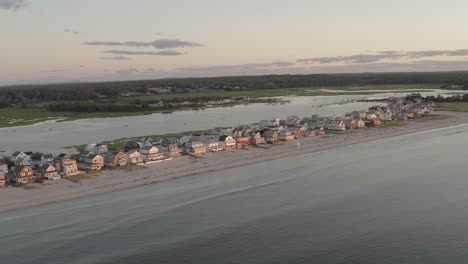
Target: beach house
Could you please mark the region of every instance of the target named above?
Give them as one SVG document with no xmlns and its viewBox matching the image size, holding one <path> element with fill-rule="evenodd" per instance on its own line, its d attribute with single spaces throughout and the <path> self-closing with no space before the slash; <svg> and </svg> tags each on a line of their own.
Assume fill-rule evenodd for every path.
<svg viewBox="0 0 468 264">
<path fill-rule="evenodd" d="M 61 179 L 61 177 L 58 172 L 55 166 L 48 164 L 43 164 L 37 171 L 37 176 L 49 180 L 56 180 Z"/>
<path fill-rule="evenodd" d="M 207 152 L 207 148 L 204 142 L 199 140 L 193 140 L 188 143 L 188 152 L 195 155 L 201 155 L 206 153 Z"/>
<path fill-rule="evenodd" d="M 219 146 L 219 141 L 212 138 L 210 138 L 206 140 L 205 143 L 208 152 L 217 152 L 223 150 L 223 148 Z"/>
<path fill-rule="evenodd" d="M 5 187 L 7 184 L 7 180 L 6 176 L 8 173 L 8 166 L 4 159 L 0 158 L 0 187 Z"/>
<path fill-rule="evenodd" d="M 114 167 L 123 166 L 127 165 L 128 161 L 127 155 L 122 151 L 118 150 L 120 151 L 112 151 L 107 153 L 104 157 L 104 165 L 107 166 Z"/>
<path fill-rule="evenodd" d="M 143 160 L 146 161 L 152 161 L 163 160 L 164 158 L 164 153 L 160 152 L 158 148 L 155 146 L 143 146 L 145 147 L 141 147 L 140 150 L 139 150 Z"/>
<path fill-rule="evenodd" d="M 252 133 L 250 137 L 250 144 L 255 145 L 265 144 L 266 142 L 264 138 L 262 136 L 260 132 L 256 132 L 258 133 Z"/>
<path fill-rule="evenodd" d="M 128 164 L 139 164 L 143 162 L 143 158 L 139 151 L 137 150 L 131 150 L 127 152 L 126 151 L 127 159 Z"/>
<path fill-rule="evenodd" d="M 13 169 L 13 174 L 11 178 L 11 180 L 17 184 L 25 184 L 29 183 L 34 182 L 35 178 L 34 172 L 33 172 L 32 168 L 28 166 L 24 166 L 20 165 L 21 166 L 15 166 Z"/>
<path fill-rule="evenodd" d="M 177 143 L 169 143 L 171 144 L 167 144 L 166 150 L 167 152 L 167 156 L 173 158 L 173 157 L 177 157 L 181 155 L 181 150 L 178 145 Z"/>
<path fill-rule="evenodd" d="M 278 131 L 268 130 L 269 131 L 265 131 L 263 135 L 267 143 L 273 143 L 278 142 Z"/>
<path fill-rule="evenodd" d="M 86 155 L 79 163 L 78 161 L 78 167 L 79 169 L 90 170 L 101 170 L 104 165 L 104 158 L 102 155 L 90 153 L 91 154 Z"/>
<path fill-rule="evenodd" d="M 281 141 L 290 141 L 295 139 L 295 133 L 294 129 L 290 128 L 285 128 L 279 132 L 278 139 Z"/>
<path fill-rule="evenodd" d="M 58 157 L 58 161 L 56 166 L 59 170 L 63 176 L 68 176 L 77 175 L 83 173 L 83 172 L 78 169 L 77 163 L 76 161 L 72 159 L 66 154 L 60 154 Z"/>
<path fill-rule="evenodd" d="M 240 135 L 234 138 L 236 142 L 236 147 L 238 148 L 242 148 L 250 144 L 250 136 Z"/>
</svg>

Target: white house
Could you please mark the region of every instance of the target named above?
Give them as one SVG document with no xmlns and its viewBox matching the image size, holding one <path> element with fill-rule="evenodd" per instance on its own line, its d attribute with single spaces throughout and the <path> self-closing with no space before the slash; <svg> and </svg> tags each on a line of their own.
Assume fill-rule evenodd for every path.
<svg viewBox="0 0 468 264">
<path fill-rule="evenodd" d="M 220 147 L 226 150 L 231 150 L 235 148 L 236 148 L 236 140 L 231 136 L 225 135 L 223 135 L 218 138 L 219 146 Z"/>
</svg>

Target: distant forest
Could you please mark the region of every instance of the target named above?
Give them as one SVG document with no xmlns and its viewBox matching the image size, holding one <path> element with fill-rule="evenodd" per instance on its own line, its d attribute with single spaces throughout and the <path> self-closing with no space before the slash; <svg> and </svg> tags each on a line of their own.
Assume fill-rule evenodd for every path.
<svg viewBox="0 0 468 264">
<path fill-rule="evenodd" d="M 436 73 L 374 73 L 352 74 L 324 74 L 302 75 L 278 75 L 256 76 L 228 77 L 198 78 L 165 79 L 115 82 L 85 83 L 40 85 L 31 85 L 0 87 L 0 107 L 8 107 L 13 105 L 22 106 L 38 102 L 49 102 L 54 101 L 59 102 L 72 101 L 95 100 L 101 98 L 117 98 L 125 94 L 154 92 L 150 88 L 169 88 L 174 92 L 185 92 L 201 90 L 222 90 L 226 91 L 286 88 L 317 88 L 327 86 L 372 85 L 407 84 L 440 84 L 449 89 L 453 84 L 468 90 L 468 72 L 440 72 Z"/>
</svg>

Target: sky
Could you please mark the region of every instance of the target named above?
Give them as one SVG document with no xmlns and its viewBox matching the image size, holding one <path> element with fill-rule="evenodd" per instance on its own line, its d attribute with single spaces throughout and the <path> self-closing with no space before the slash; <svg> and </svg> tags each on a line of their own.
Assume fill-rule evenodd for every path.
<svg viewBox="0 0 468 264">
<path fill-rule="evenodd" d="M 176 77 L 194 77 L 240 75 L 382 72 L 468 70 L 468 0 L 326 0 L 235 0 L 44 0 L 0 0 L 0 85 L 18 84 L 149 79 Z"/>
</svg>

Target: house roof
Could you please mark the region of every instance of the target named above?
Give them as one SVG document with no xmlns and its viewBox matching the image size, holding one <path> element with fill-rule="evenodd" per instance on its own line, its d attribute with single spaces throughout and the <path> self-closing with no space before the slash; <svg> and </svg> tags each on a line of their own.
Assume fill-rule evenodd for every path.
<svg viewBox="0 0 468 264">
<path fill-rule="evenodd" d="M 51 165 L 54 169 L 55 167 L 52 165 L 48 164 L 45 164 L 39 168 L 41 168 L 41 170 L 47 170 Z"/>
<path fill-rule="evenodd" d="M 210 138 L 205 141 L 208 143 L 217 143 L 218 141 L 211 138 Z"/>
<path fill-rule="evenodd" d="M 150 149 L 155 148 L 155 146 L 144 146 L 139 149 L 146 150 L 152 150 Z"/>
<path fill-rule="evenodd" d="M 219 137 L 219 141 L 225 141 L 227 137 L 227 135 L 223 135 Z"/>
<path fill-rule="evenodd" d="M 15 166 L 13 170 L 15 173 L 19 173 L 20 172 L 26 167 L 30 168 L 27 166 L 21 165 L 19 166 Z"/>
<path fill-rule="evenodd" d="M 119 149 L 120 150 L 116 150 L 110 151 L 105 155 L 110 155 L 114 156 L 118 154 L 119 153 L 121 153 L 125 154 L 125 152 Z"/>
<path fill-rule="evenodd" d="M 31 161 L 32 160 L 25 158 L 27 159 L 19 158 L 15 161 L 15 164 L 23 164 L 30 165 Z"/>
<path fill-rule="evenodd" d="M 86 158 L 91 159 L 93 159 L 97 156 L 101 156 L 99 154 L 91 153 L 87 155 Z"/>
<path fill-rule="evenodd" d="M 126 150 L 128 148 L 139 148 L 139 144 L 137 142 L 133 141 L 127 141 L 124 146 L 125 146 Z"/>
<path fill-rule="evenodd" d="M 198 136 L 192 135 L 190 140 L 193 142 L 198 141 L 205 141 L 206 139 L 206 137 L 204 136 Z"/>
<path fill-rule="evenodd" d="M 52 159 L 53 157 L 53 155 L 51 154 L 46 154 L 42 156 L 46 159 Z"/>
<path fill-rule="evenodd" d="M 126 154 L 140 153 L 136 150 L 129 150 L 131 151 L 127 151 Z"/>
</svg>

